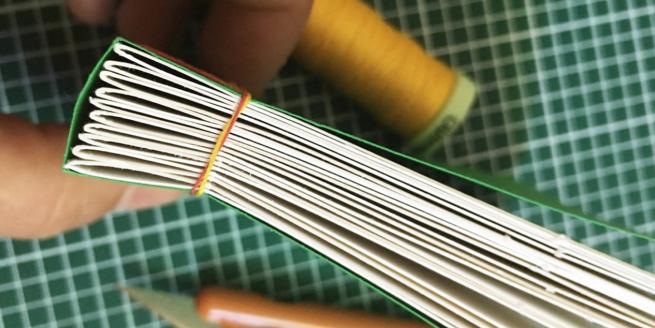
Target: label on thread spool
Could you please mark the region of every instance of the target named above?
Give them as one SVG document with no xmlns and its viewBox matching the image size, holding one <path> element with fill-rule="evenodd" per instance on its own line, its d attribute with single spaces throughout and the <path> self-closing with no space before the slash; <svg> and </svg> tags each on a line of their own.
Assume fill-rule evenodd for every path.
<svg viewBox="0 0 655 328">
<path fill-rule="evenodd" d="M 457 71 L 455 85 L 449 99 L 423 131 L 409 141 L 405 147 L 406 151 L 420 157 L 424 157 L 441 147 L 446 138 L 459 127 L 467 115 L 472 105 L 475 98 L 476 90 L 475 84 L 463 74 Z"/>
</svg>

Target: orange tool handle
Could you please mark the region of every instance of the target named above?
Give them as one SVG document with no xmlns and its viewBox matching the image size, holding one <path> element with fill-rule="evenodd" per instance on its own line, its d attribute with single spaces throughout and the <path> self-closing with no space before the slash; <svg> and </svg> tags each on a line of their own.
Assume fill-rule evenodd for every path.
<svg viewBox="0 0 655 328">
<path fill-rule="evenodd" d="M 276 302 L 259 295 L 215 287 L 210 287 L 202 290 L 196 297 L 196 308 L 201 317 L 210 322 L 219 324 L 226 328 L 252 328 L 256 327 L 279 328 L 340 328 L 344 327 L 373 328 L 424 328 L 428 326 L 422 322 L 383 317 L 370 314 L 339 309 L 315 304 L 303 303 L 290 303 Z"/>
</svg>

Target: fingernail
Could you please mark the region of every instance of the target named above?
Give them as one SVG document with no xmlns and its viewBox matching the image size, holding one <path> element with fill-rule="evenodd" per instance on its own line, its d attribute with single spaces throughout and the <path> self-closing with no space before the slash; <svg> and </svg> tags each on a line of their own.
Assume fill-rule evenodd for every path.
<svg viewBox="0 0 655 328">
<path fill-rule="evenodd" d="M 84 23 L 92 25 L 102 25 L 110 23 L 111 19 L 114 15 L 116 7 L 116 0 L 68 0 L 68 6 L 75 16 Z"/>
</svg>

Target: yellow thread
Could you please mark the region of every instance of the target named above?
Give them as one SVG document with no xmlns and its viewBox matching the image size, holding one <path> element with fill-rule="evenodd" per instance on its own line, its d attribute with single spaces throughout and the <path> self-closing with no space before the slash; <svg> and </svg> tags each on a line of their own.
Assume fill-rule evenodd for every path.
<svg viewBox="0 0 655 328">
<path fill-rule="evenodd" d="M 339 88 L 342 92 L 359 101 L 367 108 L 383 123 L 405 137 L 415 137 L 435 119 L 439 111 L 447 102 L 455 83 L 455 72 L 443 63 L 432 58 L 414 41 L 388 24 L 370 7 L 359 0 L 315 0 L 310 17 L 294 55 L 301 63 Z"/>
<path fill-rule="evenodd" d="M 234 111 L 232 116 L 228 122 L 226 123 L 221 132 L 217 137 L 216 142 L 205 168 L 199 177 L 192 190 L 192 193 L 197 197 L 201 196 L 204 192 L 210 174 L 212 170 L 221 148 L 222 148 L 232 128 L 235 124 L 238 118 L 240 113 L 244 110 L 251 99 L 251 95 L 248 91 L 243 91 L 241 98 Z"/>
</svg>

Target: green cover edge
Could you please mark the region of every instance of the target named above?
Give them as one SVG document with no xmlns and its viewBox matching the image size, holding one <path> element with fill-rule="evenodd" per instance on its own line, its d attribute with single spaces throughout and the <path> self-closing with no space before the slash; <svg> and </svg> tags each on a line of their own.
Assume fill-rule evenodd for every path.
<svg viewBox="0 0 655 328">
<path fill-rule="evenodd" d="M 504 194 L 584 221 L 650 241 L 655 241 L 655 236 L 640 233 L 626 227 L 610 223 L 587 214 L 577 208 L 564 205 L 556 198 L 504 176 L 496 176 L 470 169 L 450 167 L 440 164 L 425 161 L 339 130 L 333 127 L 313 121 L 299 115 L 257 100 L 252 101 L 300 120 L 321 129 L 401 158 L 468 181 L 484 187 Z M 191 74 L 228 91 L 235 94 L 240 94 L 233 89 L 217 82 L 184 66 L 170 60 L 150 50 L 121 37 L 116 37 L 94 67 L 86 81 L 76 101 L 64 155 L 64 165 L 68 160 L 71 152 L 72 142 L 77 134 L 81 108 L 106 59 L 111 53 L 115 45 L 122 42 L 128 44 L 170 63 L 175 66 Z M 440 327 L 439 323 L 424 315 L 419 311 L 365 279 L 289 235 L 273 227 L 248 213 L 217 198 L 210 197 L 214 200 L 227 207 L 233 208 L 245 217 L 263 224 L 272 231 L 290 239 L 303 248 L 334 264 L 342 270 L 364 283 L 433 327 Z M 79 173 L 63 168 L 66 173 L 103 180 L 117 182 L 113 180 Z M 130 184 L 162 188 L 162 187 L 148 184 L 130 183 Z M 188 190 L 189 189 L 169 188 L 170 189 Z"/>
<path fill-rule="evenodd" d="M 532 204 L 584 221 L 649 241 L 655 241 L 655 236 L 641 233 L 621 225 L 611 223 L 588 214 L 576 207 L 564 205 L 559 199 L 546 193 L 506 176 L 490 174 L 469 168 L 462 168 L 449 166 L 426 161 L 386 147 L 357 136 L 339 130 L 333 127 L 313 121 L 309 119 L 283 109 L 265 103 L 257 102 L 275 110 L 287 114 L 321 129 L 390 154 L 395 156 L 468 181 L 478 185 L 520 200 L 526 201 Z"/>
</svg>

